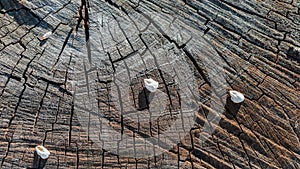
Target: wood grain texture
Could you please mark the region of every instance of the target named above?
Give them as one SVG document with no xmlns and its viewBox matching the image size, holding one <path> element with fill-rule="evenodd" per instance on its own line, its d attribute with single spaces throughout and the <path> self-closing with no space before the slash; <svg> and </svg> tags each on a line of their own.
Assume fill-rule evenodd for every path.
<svg viewBox="0 0 300 169">
<path fill-rule="evenodd" d="M 55 0 L 0 0 L 0 160 L 2 168 L 150 168 L 300 168 L 300 0 L 146 0 L 71 0 L 67 1 Z M 167 131 L 174 124 L 179 128 L 187 122 L 182 118 L 182 103 L 179 96 L 181 84 L 190 83 L 186 79 L 191 79 L 195 89 L 187 91 L 193 96 L 189 100 L 197 101 L 199 107 L 188 131 L 180 132 L 179 141 L 170 137 L 166 142 L 167 146 L 160 146 L 163 152 L 152 156 L 142 158 L 142 155 L 154 152 L 138 140 L 133 148 L 131 141 L 119 145 L 112 138 L 111 146 L 116 144 L 121 151 L 139 154 L 133 157 L 125 157 L 117 153 L 111 152 L 99 145 L 106 132 L 96 122 L 100 111 L 116 132 L 135 138 L 155 138 L 152 143 L 156 141 L 158 135 Z M 163 115 L 147 114 L 152 97 L 143 87 L 143 78 L 155 78 L 160 84 L 162 102 L 152 102 L 158 110 L 164 109 Z M 33 152 L 36 145 L 44 145 L 52 153 L 47 161 L 39 160 Z M 245 101 L 241 104 L 234 104 L 229 100 L 227 90 L 237 90 L 245 94 Z M 211 124 L 215 131 L 205 133 L 203 126 L 210 117 L 209 112 L 214 112 L 221 120 Z M 53 33 L 49 39 L 41 42 L 40 37 L 48 31 Z M 219 77 L 225 74 L 224 89 L 213 85 L 222 82 Z M 123 83 L 128 86 L 129 96 L 123 97 Z M 139 111 L 135 114 L 129 112 L 131 106 Z M 136 117 L 150 117 L 150 123 Z M 219 90 L 223 94 L 216 96 L 210 94 Z M 211 65 L 206 65 L 206 60 L 210 61 Z M 87 131 L 86 124 L 92 129 Z M 129 102 L 119 103 L 124 99 Z M 221 97 L 225 101 L 219 103 Z M 174 63 L 177 67 L 170 67 Z M 113 97 L 120 93 L 120 97 Z M 115 138 L 121 136 L 116 133 Z M 178 134 L 179 129 L 173 133 Z"/>
</svg>

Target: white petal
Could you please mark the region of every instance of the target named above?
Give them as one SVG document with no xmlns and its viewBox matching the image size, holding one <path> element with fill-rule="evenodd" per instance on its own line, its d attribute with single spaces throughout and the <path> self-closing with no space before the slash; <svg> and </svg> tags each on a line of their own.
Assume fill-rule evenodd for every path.
<svg viewBox="0 0 300 169">
<path fill-rule="evenodd" d="M 39 156 L 43 159 L 47 159 L 49 157 L 50 153 L 46 148 L 40 145 L 38 146 L 36 146 L 36 151 Z"/>
<path fill-rule="evenodd" d="M 244 99 L 245 99 L 243 94 L 237 91 L 232 90 L 230 91 L 229 91 L 231 98 L 231 100 L 235 103 L 240 103 L 244 101 Z"/>
<path fill-rule="evenodd" d="M 157 90 L 158 86 L 158 82 L 150 78 L 151 79 L 144 79 L 144 83 L 146 88 L 147 89 L 151 92 L 155 92 Z"/>
</svg>

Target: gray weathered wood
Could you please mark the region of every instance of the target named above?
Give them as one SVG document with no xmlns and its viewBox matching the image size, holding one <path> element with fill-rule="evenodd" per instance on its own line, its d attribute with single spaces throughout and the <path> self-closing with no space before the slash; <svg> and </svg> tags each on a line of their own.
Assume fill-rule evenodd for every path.
<svg viewBox="0 0 300 169">
<path fill-rule="evenodd" d="M 286 168 L 300 168 L 300 0 L 265 0 L 261 1 L 247 0 L 158 0 L 139 1 L 135 0 L 71 0 L 67 1 L 53 0 L 0 0 L 0 149 L 1 168 L 27 168 L 41 166 L 45 168 Z M 142 79 L 151 76 L 159 81 L 162 95 L 158 95 L 160 99 L 152 102 L 154 110 L 162 114 L 148 114 L 149 94 L 143 87 Z M 187 102 L 197 102 L 198 107 L 194 121 L 190 122 L 182 116 L 188 115 L 179 111 L 185 102 L 178 98 L 188 92 Z M 49 159 L 39 163 L 34 154 L 35 145 L 44 145 L 51 153 Z M 233 104 L 227 96 L 229 88 L 243 92 L 246 98 L 242 104 Z M 155 157 L 150 156 L 155 153 L 151 147 L 164 133 L 171 134 L 157 148 Z M 104 119 L 117 134 L 108 133 L 99 122 L 100 118 Z M 40 37 L 50 30 L 54 35 L 42 42 Z M 209 124 L 214 130 L 210 133 L 204 126 L 211 117 L 215 118 Z M 119 153 L 105 149 L 113 149 L 113 145 L 119 146 Z M 161 103 L 165 103 L 168 108 L 160 111 Z M 126 136 L 133 137 L 137 140 L 125 140 Z M 186 91 L 181 88 L 186 84 L 190 85 Z M 143 138 L 155 138 L 146 143 Z M 103 140 L 110 146 L 100 146 Z M 131 107 L 139 110 L 130 114 Z M 123 135 L 119 143 L 112 139 L 118 139 Z M 121 104 L 119 99 L 129 101 Z M 99 117 L 100 111 L 105 118 Z M 182 124 L 189 128 L 187 132 Z M 125 158 L 121 153 L 129 155 Z"/>
</svg>

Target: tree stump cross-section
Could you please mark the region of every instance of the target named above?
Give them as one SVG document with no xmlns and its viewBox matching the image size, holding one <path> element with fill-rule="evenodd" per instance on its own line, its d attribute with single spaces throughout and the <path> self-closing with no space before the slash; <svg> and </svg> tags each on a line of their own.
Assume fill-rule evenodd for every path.
<svg viewBox="0 0 300 169">
<path fill-rule="evenodd" d="M 300 0 L 169 0 L 149 1 L 131 0 L 47 0 L 0 0 L 0 168 L 180 168 L 300 168 L 300 5 Z M 244 102 L 238 104 L 231 102 L 228 90 L 236 90 L 244 94 L 245 98 Z M 157 90 L 153 94 L 146 89 L 143 80 L 150 77 L 160 83 Z M 47 160 L 41 159 L 34 150 L 37 145 L 44 145 L 51 153 Z M 51 36 L 44 40 L 40 39 L 46 32 L 52 32 Z"/>
</svg>

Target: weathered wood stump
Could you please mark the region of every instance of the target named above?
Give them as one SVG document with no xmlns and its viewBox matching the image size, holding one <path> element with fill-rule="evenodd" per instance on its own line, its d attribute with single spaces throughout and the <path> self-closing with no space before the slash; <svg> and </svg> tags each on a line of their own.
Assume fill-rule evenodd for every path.
<svg viewBox="0 0 300 169">
<path fill-rule="evenodd" d="M 107 0 L 103 1 L 91 0 L 48 1 L 34 0 L 0 0 L 0 99 L 0 150 L 1 168 L 176 168 L 300 168 L 300 0 L 257 1 L 233 0 L 203 0 L 167 1 Z M 232 89 L 242 92 L 245 96 L 245 101 L 239 104 L 232 103 L 227 92 Z M 152 78 L 159 82 L 158 92 L 152 93 L 146 90 L 142 81 L 146 78 Z M 47 160 L 40 160 L 34 151 L 37 145 L 44 145 L 51 153 Z M 47 40 L 41 40 L 42 35 L 49 31 L 53 33 Z"/>
</svg>

